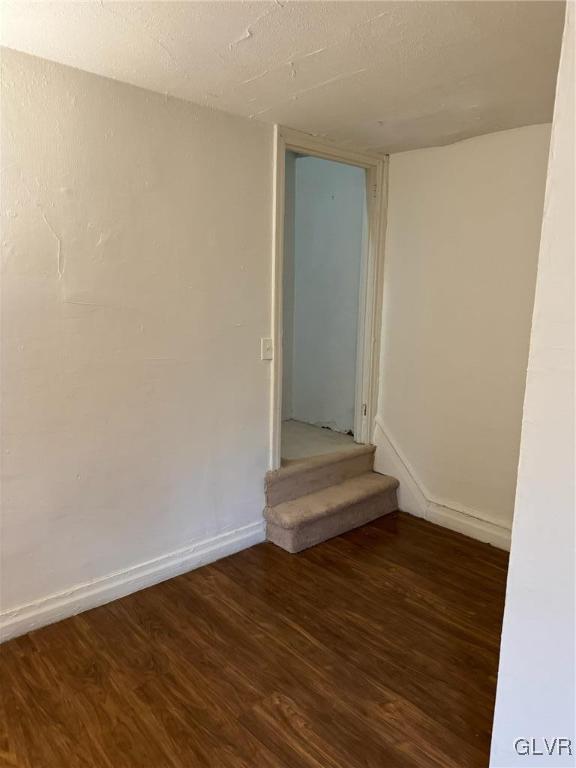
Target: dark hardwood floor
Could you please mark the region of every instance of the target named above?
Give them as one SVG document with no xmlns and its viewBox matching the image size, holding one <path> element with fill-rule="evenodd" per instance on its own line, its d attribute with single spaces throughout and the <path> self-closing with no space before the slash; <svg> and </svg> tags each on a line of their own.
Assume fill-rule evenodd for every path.
<svg viewBox="0 0 576 768">
<path fill-rule="evenodd" d="M 6 643 L 0 650 L 1 705 L 0 765 L 36 768 L 430 768 L 487 768 L 507 564 L 505 553 L 403 514 L 394 535 L 386 518 L 295 556 L 266 543 L 110 604 Z"/>
</svg>

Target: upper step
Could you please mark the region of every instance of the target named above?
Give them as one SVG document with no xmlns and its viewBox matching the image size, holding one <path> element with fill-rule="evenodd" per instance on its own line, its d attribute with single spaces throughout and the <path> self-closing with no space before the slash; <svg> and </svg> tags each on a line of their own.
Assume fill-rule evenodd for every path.
<svg viewBox="0 0 576 768">
<path fill-rule="evenodd" d="M 361 475 L 356 476 L 337 485 L 330 486 L 301 497 L 272 506 L 266 508 L 264 514 L 267 522 L 285 529 L 295 529 L 331 516 L 335 516 L 344 511 L 383 494 L 394 493 L 398 486 L 398 481 L 393 477 L 372 472 L 367 472 Z"/>
<path fill-rule="evenodd" d="M 267 472 L 265 481 L 266 505 L 270 507 L 308 495 L 371 471 L 373 468 L 375 445 L 357 445 L 352 448 L 337 452 L 290 461 L 279 469 Z"/>
</svg>

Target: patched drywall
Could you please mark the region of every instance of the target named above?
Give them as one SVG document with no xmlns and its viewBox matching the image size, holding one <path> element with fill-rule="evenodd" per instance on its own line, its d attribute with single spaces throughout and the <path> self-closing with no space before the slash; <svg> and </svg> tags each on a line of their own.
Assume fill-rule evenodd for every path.
<svg viewBox="0 0 576 768">
<path fill-rule="evenodd" d="M 264 502 L 262 483 L 268 457 L 270 363 L 260 361 L 260 337 L 270 335 L 272 128 L 17 53 L 2 52 L 2 203 L 3 259 L 2 294 L 3 484 L 1 609 L 5 611 L 180 551 L 190 554 L 199 543 L 261 521 Z"/>
<path fill-rule="evenodd" d="M 79 68 L 265 122 L 282 124 L 344 143 L 384 152 L 449 143 L 467 137 L 523 125 L 550 122 L 562 26 L 563 2 L 537 2 L 386 2 L 358 0 L 354 2 L 269 0 L 262 2 L 28 2 L 24 0 L 2 2 L 1 44 Z"/>
<path fill-rule="evenodd" d="M 313 157 L 297 157 L 294 162 L 288 164 L 287 199 L 293 198 L 293 217 L 287 204 L 286 232 L 289 247 L 285 252 L 284 277 L 284 377 L 283 406 L 286 391 L 290 402 L 290 409 L 283 407 L 283 416 L 346 433 L 354 429 L 356 366 L 361 263 L 366 237 L 366 186 L 364 169 Z"/>
<path fill-rule="evenodd" d="M 388 221 L 387 225 L 379 414 L 376 433 L 378 470 L 401 476 L 400 507 L 496 543 L 505 544 L 512 519 L 531 318 L 545 186 L 550 127 L 545 124 L 488 135 L 449 146 L 390 156 Z"/>
<path fill-rule="evenodd" d="M 573 684 L 576 678 L 575 523 L 575 365 L 575 220 L 575 51 L 576 17 L 574 5 L 568 5 L 553 124 L 549 165 L 524 406 L 517 488 L 490 765 L 494 768 L 521 766 L 574 766 L 576 762 L 576 707 Z"/>
</svg>

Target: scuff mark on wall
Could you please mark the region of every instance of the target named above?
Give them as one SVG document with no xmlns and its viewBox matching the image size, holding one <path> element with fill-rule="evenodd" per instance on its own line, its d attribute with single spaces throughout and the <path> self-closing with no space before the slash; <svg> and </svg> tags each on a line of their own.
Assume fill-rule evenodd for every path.
<svg viewBox="0 0 576 768">
<path fill-rule="evenodd" d="M 266 112 L 270 111 L 271 108 L 265 108 L 257 112 L 249 114 L 248 119 L 252 120 L 256 119 L 259 116 L 266 113 Z"/>
<path fill-rule="evenodd" d="M 33 204 L 35 208 L 37 208 L 44 223 L 55 240 L 57 245 L 57 252 L 56 259 L 58 279 L 61 279 L 64 273 L 64 264 L 62 250 L 62 238 L 60 237 L 47 217 L 43 206 L 32 194 L 23 177 L 22 172 L 20 172 L 20 180 L 30 200 Z M 40 190 L 40 181 L 35 176 L 34 180 L 38 191 Z"/>
<path fill-rule="evenodd" d="M 250 114 L 248 118 L 253 119 L 267 113 L 290 101 L 297 101 L 302 95 L 318 89 L 330 84 L 352 77 L 367 71 L 367 68 L 363 68 L 350 72 L 336 76 L 315 84 L 299 91 L 291 95 L 289 98 L 276 103 L 257 112 Z"/>
<path fill-rule="evenodd" d="M 111 232 L 100 232 L 97 242 L 95 247 L 98 248 L 107 243 L 111 236 Z"/>
<path fill-rule="evenodd" d="M 265 71 L 255 76 L 242 81 L 241 82 L 242 85 L 249 84 L 258 80 L 266 76 L 269 72 L 269 70 L 265 70 Z"/>
<path fill-rule="evenodd" d="M 241 84 L 246 84 L 257 80 L 284 67 L 289 66 L 291 79 L 295 78 L 295 62 L 312 57 L 339 46 L 349 37 L 351 33 L 363 27 L 372 23 L 382 17 L 387 15 L 390 11 L 384 11 L 364 21 L 349 27 L 344 35 L 340 36 L 337 40 L 330 45 L 326 46 L 292 57 L 288 61 L 284 61 L 276 67 L 268 69 L 257 75 L 247 80 L 241 82 Z M 232 43 L 228 46 L 230 51 L 237 44 L 253 36 L 252 26 L 270 14 L 269 10 L 259 17 L 251 24 L 247 27 L 245 35 Z M 353 73 L 343 73 L 340 77 L 345 77 Z M 277 3 L 281 8 L 285 8 L 281 3 Z"/>
<path fill-rule="evenodd" d="M 237 45 L 251 38 L 253 35 L 253 33 L 249 26 L 245 31 L 243 35 L 237 39 L 228 44 L 228 49 L 231 50 Z"/>
<path fill-rule="evenodd" d="M 56 232 L 54 228 L 49 221 L 44 211 L 37 201 L 36 205 L 39 209 L 43 220 L 57 244 L 57 269 L 58 279 L 62 278 L 64 271 L 64 266 L 62 252 L 62 244 L 61 237 Z"/>
<path fill-rule="evenodd" d="M 338 75 L 315 84 L 307 88 L 303 89 L 292 95 L 292 98 L 296 98 L 304 94 L 325 86 L 345 79 L 353 77 L 364 72 L 368 71 L 368 68 L 360 68 L 360 69 L 350 72 Z"/>
<path fill-rule="evenodd" d="M 319 54 L 329 49 L 327 47 L 323 47 L 308 52 L 299 56 L 298 59 L 302 59 L 302 60 Z"/>
<path fill-rule="evenodd" d="M 242 36 L 228 44 L 228 50 L 231 51 L 238 45 L 252 38 L 254 35 L 253 27 L 271 14 L 275 12 L 277 7 L 281 8 L 285 7 L 279 2 L 274 2 L 272 8 L 270 8 L 260 15 L 252 22 L 247 26 Z"/>
</svg>

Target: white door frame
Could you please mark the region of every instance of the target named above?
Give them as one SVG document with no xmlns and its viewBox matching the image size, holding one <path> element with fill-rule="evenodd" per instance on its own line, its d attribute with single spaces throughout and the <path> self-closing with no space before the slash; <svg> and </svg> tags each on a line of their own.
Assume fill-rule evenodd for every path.
<svg viewBox="0 0 576 768">
<path fill-rule="evenodd" d="M 283 280 L 285 196 L 285 155 L 290 151 L 356 166 L 366 169 L 367 191 L 367 242 L 361 280 L 359 324 L 356 373 L 355 440 L 360 443 L 369 443 L 372 438 L 377 405 L 383 286 L 384 243 L 386 226 L 388 156 L 373 155 L 323 143 L 306 134 L 276 125 L 274 136 L 273 264 L 272 285 L 272 326 L 273 348 L 269 469 L 276 469 L 280 466 L 282 397 Z"/>
</svg>

